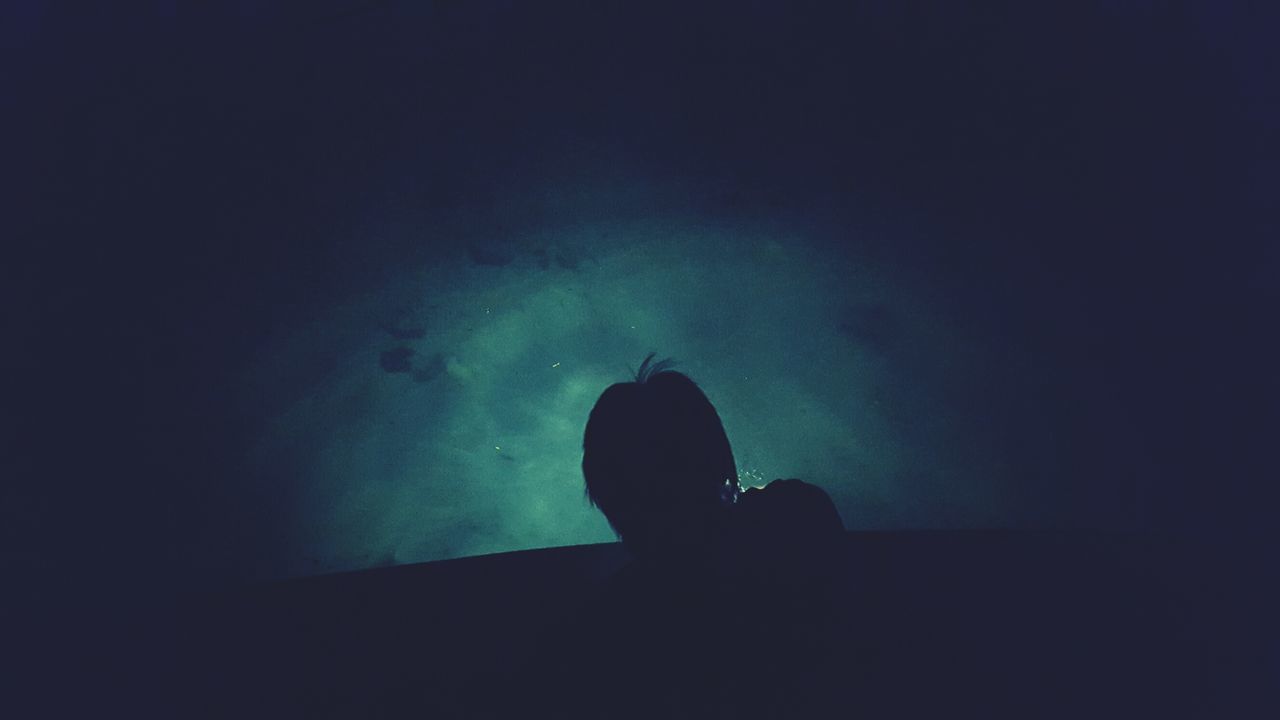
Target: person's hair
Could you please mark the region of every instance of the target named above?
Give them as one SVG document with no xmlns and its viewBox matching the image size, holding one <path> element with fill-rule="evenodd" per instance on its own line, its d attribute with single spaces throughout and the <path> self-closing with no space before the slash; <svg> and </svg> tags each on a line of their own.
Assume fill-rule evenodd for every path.
<svg viewBox="0 0 1280 720">
<path fill-rule="evenodd" d="M 656 516 L 670 509 L 709 510 L 733 498 L 739 490 L 736 468 L 731 448 L 717 412 L 702 390 L 686 375 L 671 370 L 672 360 L 654 361 L 652 352 L 638 369 L 634 381 L 614 384 L 603 392 L 591 412 L 585 429 L 582 468 L 589 500 L 600 509 L 625 543 L 633 544 Z"/>
</svg>

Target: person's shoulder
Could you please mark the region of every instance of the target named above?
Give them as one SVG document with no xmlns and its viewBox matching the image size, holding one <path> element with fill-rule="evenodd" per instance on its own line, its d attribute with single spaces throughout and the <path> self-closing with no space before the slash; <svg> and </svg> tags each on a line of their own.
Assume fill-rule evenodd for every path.
<svg viewBox="0 0 1280 720">
<path fill-rule="evenodd" d="M 842 533 L 844 529 L 838 510 L 829 495 L 821 487 L 796 479 L 780 479 L 772 482 L 763 488 L 751 488 L 740 495 L 736 508 L 740 523 L 747 529 L 780 531 L 808 536 Z"/>
<path fill-rule="evenodd" d="M 793 593 L 796 589 L 830 585 L 841 572 L 844 543 L 844 527 L 834 502 L 821 487 L 798 480 L 775 480 L 763 488 L 753 488 L 742 493 L 734 507 L 730 551 L 726 553 L 725 565 L 730 574 L 756 584 L 765 591 Z"/>
<path fill-rule="evenodd" d="M 828 494 L 821 488 L 816 485 L 797 479 L 776 479 L 764 487 L 750 488 L 742 494 L 742 497 L 775 498 L 804 498 L 811 499 L 822 498 L 830 502 Z"/>
</svg>

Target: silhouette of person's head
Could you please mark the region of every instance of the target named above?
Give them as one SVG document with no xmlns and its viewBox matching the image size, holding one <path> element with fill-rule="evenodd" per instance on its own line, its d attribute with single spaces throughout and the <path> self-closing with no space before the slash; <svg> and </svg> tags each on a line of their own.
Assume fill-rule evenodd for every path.
<svg viewBox="0 0 1280 720">
<path fill-rule="evenodd" d="M 731 448 L 717 412 L 700 388 L 684 374 L 670 370 L 671 361 L 654 362 L 651 353 L 640 367 L 634 381 L 614 384 L 604 391 L 591 412 L 584 435 L 583 471 L 588 497 L 601 510 L 629 549 L 639 555 L 687 550 L 706 541 L 739 492 L 736 468 Z"/>
</svg>

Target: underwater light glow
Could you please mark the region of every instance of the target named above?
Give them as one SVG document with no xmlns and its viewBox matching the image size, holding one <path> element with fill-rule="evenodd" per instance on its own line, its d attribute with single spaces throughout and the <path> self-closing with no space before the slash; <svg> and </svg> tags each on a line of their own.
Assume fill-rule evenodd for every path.
<svg viewBox="0 0 1280 720">
<path fill-rule="evenodd" d="M 942 516 L 930 508 L 946 508 L 947 524 L 982 526 L 1016 509 L 1000 504 L 1007 471 L 991 438 L 963 431 L 968 407 L 939 401 L 946 396 L 966 397 L 957 388 L 979 388 L 998 362 L 963 337 L 914 291 L 909 280 L 854 257 L 836 257 L 776 228 L 691 222 L 679 232 L 669 219 L 579 225 L 554 233 L 553 250 L 545 232 L 510 233 L 502 253 L 468 255 L 407 270 L 398 282 L 328 313 L 325 323 L 277 338 L 261 357 L 298 363 L 317 357 L 344 359 L 305 393 L 267 419 L 246 473 L 262 475 L 286 456 L 306 483 L 295 488 L 296 518 L 281 552 L 285 575 L 363 567 L 375 556 L 406 562 L 615 539 L 606 521 L 584 498 L 580 466 L 583 427 L 597 396 L 649 352 L 660 352 L 701 385 L 720 412 L 737 458 L 743 488 L 762 487 L 775 478 L 802 478 L 827 489 L 851 528 L 896 527 Z M 252 390 L 269 396 L 273 390 L 270 373 L 262 372 Z M 557 264 L 543 262 L 557 253 L 592 260 Z M 318 449 L 288 456 L 292 447 Z"/>
</svg>

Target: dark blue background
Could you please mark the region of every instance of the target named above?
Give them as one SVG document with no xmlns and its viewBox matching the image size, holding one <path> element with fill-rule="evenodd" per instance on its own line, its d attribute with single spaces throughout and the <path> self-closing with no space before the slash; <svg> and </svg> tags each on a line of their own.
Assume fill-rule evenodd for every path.
<svg viewBox="0 0 1280 720">
<path fill-rule="evenodd" d="M 209 13 L 180 3 L 117 4 L 12 3 L 2 13 L 4 150 L 5 481 L 6 572 L 22 579 L 16 599 L 47 608 L 68 608 L 85 593 L 98 595 L 85 623 L 117 606 L 141 613 L 171 588 L 220 582 L 202 572 L 201 536 L 264 530 L 224 526 L 229 511 L 255 502 L 223 472 L 227 456 L 245 440 L 224 400 L 231 372 L 274 324 L 305 315 L 308 300 L 377 284 L 389 262 L 412 262 L 418 250 L 395 243 L 350 247 L 349 232 L 407 183 L 437 200 L 424 216 L 495 193 L 494 172 L 522 164 L 555 168 L 539 150 L 566 142 L 626 148 L 655 177 L 706 177 L 741 189 L 737 201 L 758 208 L 816 197 L 909 215 L 934 232 L 902 233 L 883 251 L 917 265 L 1007 339 L 1060 368 L 1064 387 L 1106 385 L 1110 403 L 1137 418 L 1145 472 L 1124 489 L 1099 469 L 1119 460 L 1081 450 L 1073 462 L 1082 506 L 1126 496 L 1146 527 L 1194 531 L 1223 562 L 1252 563 L 1274 527 L 1275 331 L 1280 256 L 1275 241 L 1277 65 L 1268 47 L 1275 17 L 1228 3 L 851 3 L 837 10 L 829 3 L 363 3 L 242 3 Z M 1084 417 L 1063 419 L 1064 433 L 1089 424 Z"/>
</svg>

